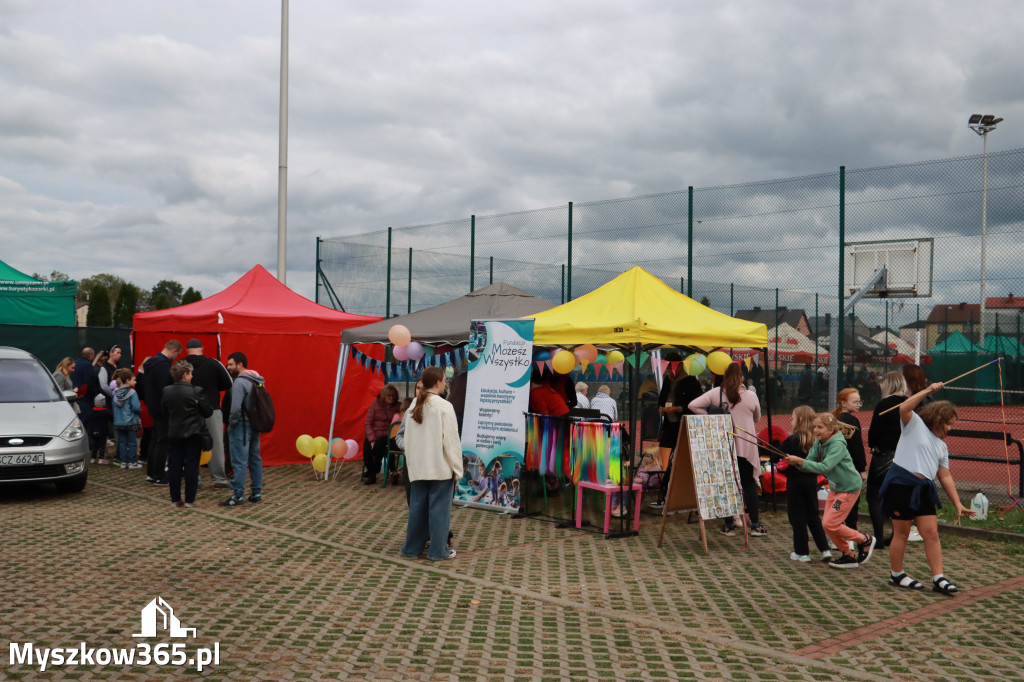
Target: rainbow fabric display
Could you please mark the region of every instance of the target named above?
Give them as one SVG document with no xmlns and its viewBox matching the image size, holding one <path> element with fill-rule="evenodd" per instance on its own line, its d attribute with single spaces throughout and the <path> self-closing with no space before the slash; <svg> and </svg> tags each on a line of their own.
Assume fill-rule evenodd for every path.
<svg viewBox="0 0 1024 682">
<path fill-rule="evenodd" d="M 621 478 L 621 425 L 617 423 L 595 422 L 577 422 L 572 425 L 572 480 L 575 485 L 582 481 L 605 484 L 610 480 L 619 485 Z"/>
<path fill-rule="evenodd" d="M 527 422 L 524 464 L 527 471 L 538 471 L 541 475 L 554 474 L 562 479 L 570 472 L 570 421 L 547 415 L 530 413 L 526 415 Z"/>
</svg>

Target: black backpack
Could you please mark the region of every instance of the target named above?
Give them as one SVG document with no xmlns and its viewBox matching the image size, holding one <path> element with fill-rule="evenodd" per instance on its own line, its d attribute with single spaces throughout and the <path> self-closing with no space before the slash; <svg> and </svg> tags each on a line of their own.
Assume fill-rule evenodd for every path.
<svg viewBox="0 0 1024 682">
<path fill-rule="evenodd" d="M 267 433 L 273 429 L 275 420 L 275 411 L 273 402 L 263 383 L 248 375 L 243 375 L 239 377 L 247 379 L 253 384 L 246 403 L 243 403 L 242 410 L 244 417 L 257 433 Z"/>
</svg>

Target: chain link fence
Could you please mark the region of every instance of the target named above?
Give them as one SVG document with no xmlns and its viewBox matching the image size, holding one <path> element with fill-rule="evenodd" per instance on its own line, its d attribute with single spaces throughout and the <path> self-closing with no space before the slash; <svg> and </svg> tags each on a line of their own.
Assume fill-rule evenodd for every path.
<svg viewBox="0 0 1024 682">
<path fill-rule="evenodd" d="M 1000 356 L 1001 379 L 994 366 L 957 382 L 956 402 L 976 421 L 963 427 L 989 431 L 1005 418 L 1012 436 L 1024 440 L 1024 371 L 1021 360 L 1024 271 L 1019 245 L 1024 227 L 1024 148 L 988 154 L 987 187 L 982 182 L 984 158 L 980 155 L 715 187 L 700 188 L 448 221 L 317 240 L 317 301 L 353 313 L 396 316 L 451 300 L 499 280 L 557 304 L 587 294 L 634 265 L 640 265 L 672 287 L 721 312 L 760 320 L 772 328 L 779 322 L 792 323 L 816 345 L 808 358 L 770 349 L 768 386 L 780 415 L 801 401 L 827 406 L 816 372 L 810 397 L 799 388 L 805 361 L 814 369 L 828 352 L 829 322 L 842 313 L 843 360 L 835 386 L 855 385 L 865 394 L 865 427 L 878 394 L 877 377 L 919 357 L 930 380 L 947 379 Z M 932 296 L 928 298 L 864 298 L 843 315 L 840 306 L 842 243 L 934 239 Z M 962 446 L 984 456 L 1003 457 L 1002 441 L 973 442 Z"/>
</svg>

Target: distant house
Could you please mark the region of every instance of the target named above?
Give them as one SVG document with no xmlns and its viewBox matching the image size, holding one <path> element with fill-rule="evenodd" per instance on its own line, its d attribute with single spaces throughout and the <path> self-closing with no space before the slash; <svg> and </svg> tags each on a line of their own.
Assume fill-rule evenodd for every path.
<svg viewBox="0 0 1024 682">
<path fill-rule="evenodd" d="M 815 328 L 818 336 L 826 336 L 830 334 L 831 315 L 815 317 L 810 318 L 808 322 L 812 331 L 811 335 L 813 339 Z M 860 336 L 870 337 L 875 332 L 856 315 L 853 324 L 855 333 Z M 844 336 L 849 331 L 850 323 L 849 316 L 844 320 Z"/>
<path fill-rule="evenodd" d="M 930 347 L 926 344 L 927 336 L 927 321 L 916 321 L 899 328 L 899 338 L 917 348 L 923 348 Z"/>
<path fill-rule="evenodd" d="M 956 304 L 941 304 L 934 307 L 926 320 L 926 340 L 924 344 L 924 348 L 931 348 L 954 331 L 959 331 L 973 342 L 977 342 L 979 337 L 980 304 L 963 302 Z"/>
<path fill-rule="evenodd" d="M 782 323 L 788 324 L 805 336 L 811 336 L 814 332 L 803 309 L 790 309 L 784 307 L 765 309 L 756 306 L 751 310 L 740 310 L 733 314 L 735 318 L 764 324 L 770 329 Z"/>
<path fill-rule="evenodd" d="M 992 320 L 989 319 L 989 313 L 1007 313 L 1015 315 L 1024 313 L 1024 297 L 1015 297 L 1013 293 L 1009 293 L 1007 297 L 990 297 L 986 298 L 986 325 L 992 324 Z"/>
</svg>

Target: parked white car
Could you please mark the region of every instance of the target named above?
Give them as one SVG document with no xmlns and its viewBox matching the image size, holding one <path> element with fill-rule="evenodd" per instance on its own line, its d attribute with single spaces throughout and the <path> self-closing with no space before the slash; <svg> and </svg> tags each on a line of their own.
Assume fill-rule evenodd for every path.
<svg viewBox="0 0 1024 682">
<path fill-rule="evenodd" d="M 13 347 L 0 347 L 0 484 L 54 482 L 59 492 L 79 492 L 85 487 L 88 473 L 89 449 L 87 432 L 70 403 L 77 397 L 74 391 L 62 392 L 45 366 L 30 353 Z"/>
</svg>

